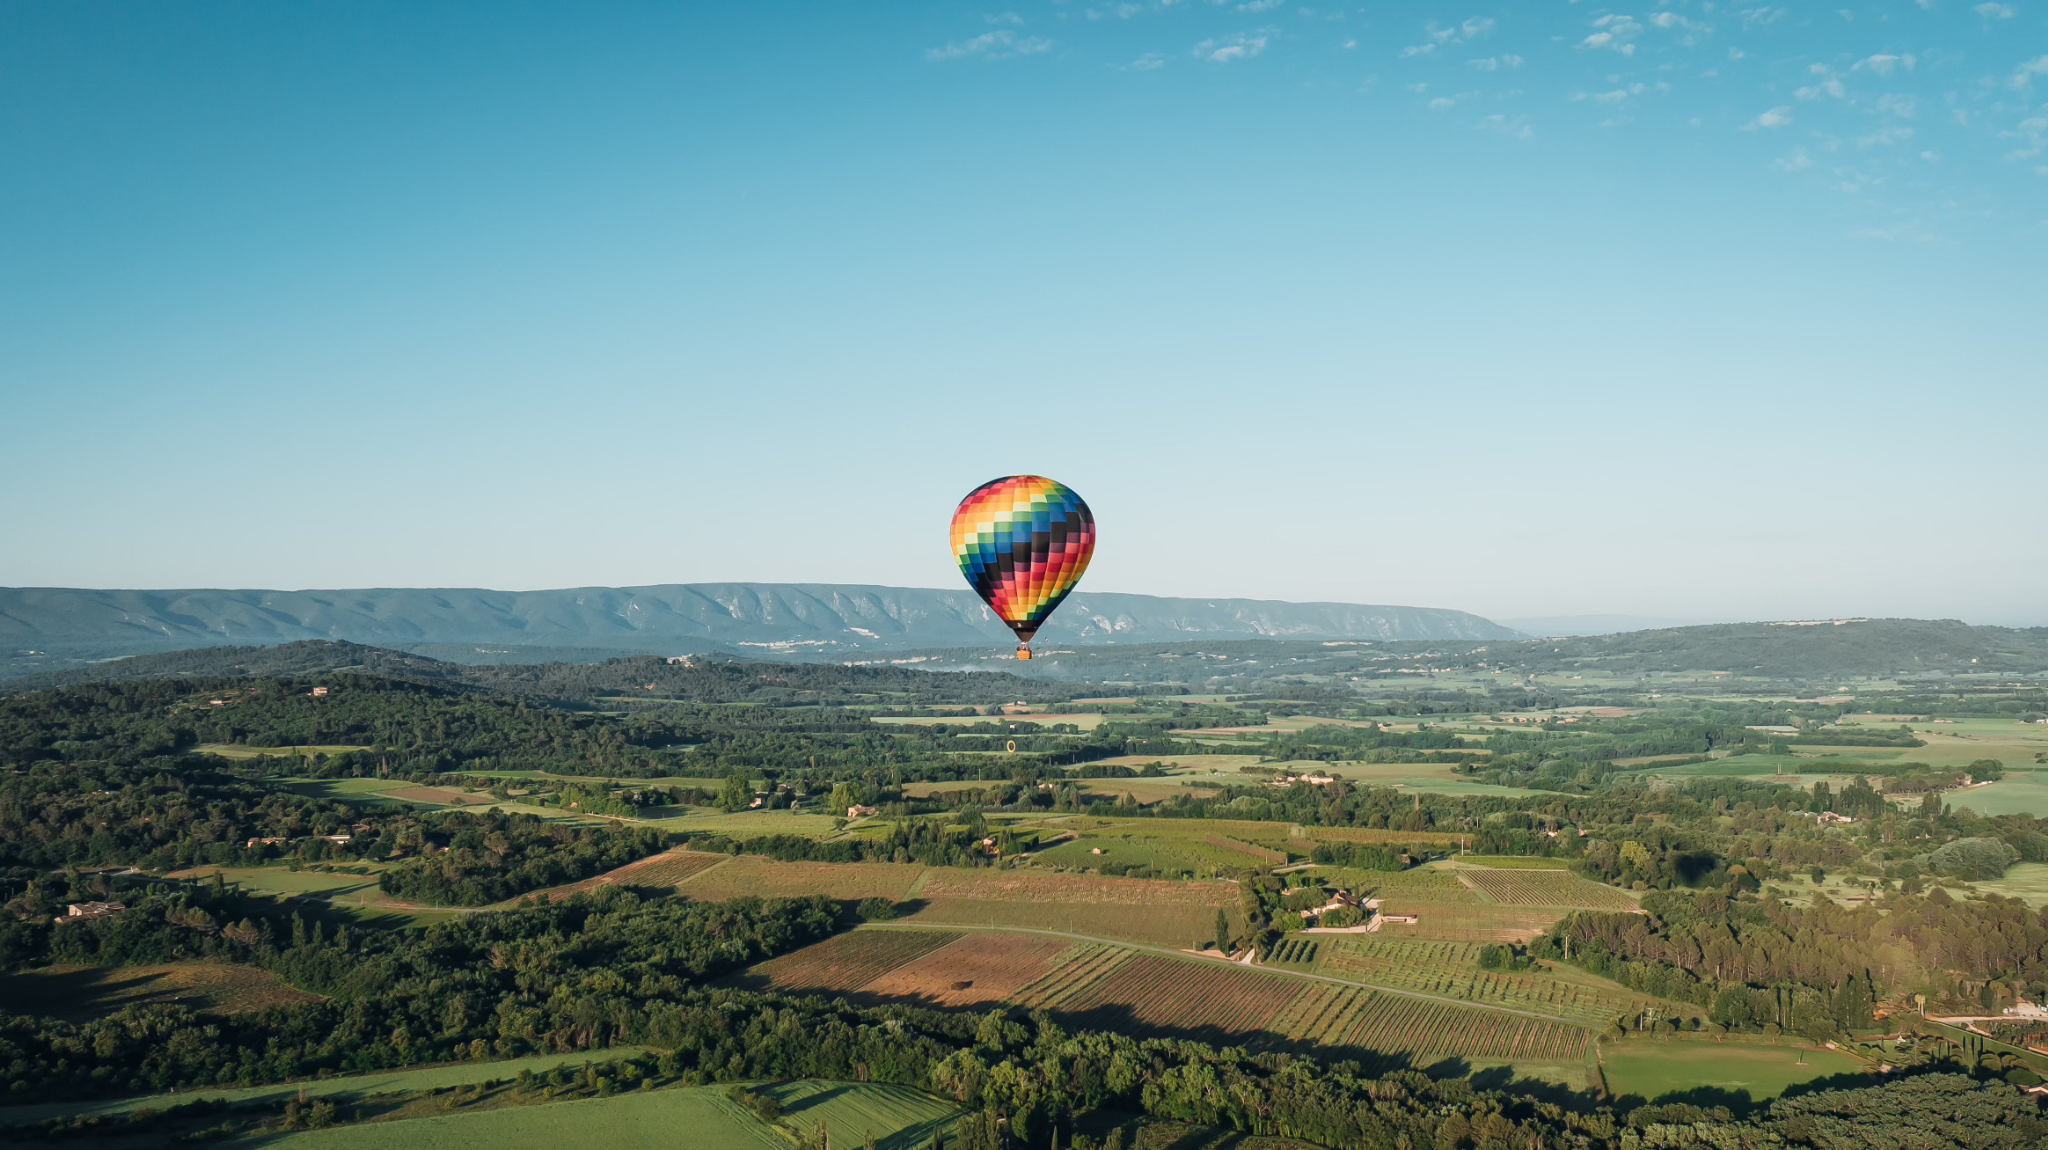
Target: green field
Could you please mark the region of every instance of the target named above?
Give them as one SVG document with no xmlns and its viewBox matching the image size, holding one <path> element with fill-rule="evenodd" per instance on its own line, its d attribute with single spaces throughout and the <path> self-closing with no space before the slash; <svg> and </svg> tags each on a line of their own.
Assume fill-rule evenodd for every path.
<svg viewBox="0 0 2048 1150">
<path fill-rule="evenodd" d="M 821 1122 L 830 1133 L 832 1146 L 857 1147 L 871 1133 L 879 1150 L 919 1150 L 930 1145 L 934 1133 L 944 1133 L 950 1145 L 952 1129 L 960 1114 L 959 1108 L 934 1096 L 902 1086 L 811 1080 L 800 1080 L 763 1087 L 758 1092 L 774 1097 L 784 1110 L 783 1124 L 805 1133 Z"/>
<path fill-rule="evenodd" d="M 10 1106 L 0 1113 L 9 1124 L 30 1124 L 56 1117 L 123 1114 L 140 1109 L 157 1109 L 200 1100 L 278 1104 L 303 1094 L 310 1098 L 342 1098 L 446 1088 L 497 1079 L 515 1079 L 522 1069 L 540 1074 L 563 1065 L 579 1067 L 585 1062 L 607 1062 L 649 1053 L 644 1047 L 617 1047 L 499 1061 L 462 1063 L 252 1087 L 194 1090 L 113 1100 L 63 1102 Z"/>
<path fill-rule="evenodd" d="M 2048 818 L 2048 770 L 2009 770 L 2002 780 L 1982 786 L 1946 792 L 1942 795 L 1945 803 L 1954 808 L 1968 808 L 1984 816 L 2022 814 Z"/>
<path fill-rule="evenodd" d="M 609 1150 L 664 1150 L 684 1146 L 697 1150 L 789 1150 L 789 1138 L 765 1125 L 727 1097 L 725 1086 L 708 1086 L 627 1093 L 614 1097 L 501 1108 L 309 1131 L 264 1140 L 261 1145 L 302 1150 L 380 1150 L 391 1147 L 443 1150 L 488 1146 L 495 1150 L 556 1150 L 563 1146 L 603 1145 Z M 808 1080 L 773 1084 L 760 1089 L 784 1106 L 783 1126 L 805 1132 L 822 1122 L 836 1146 L 860 1146 L 870 1133 L 881 1150 L 913 1150 L 929 1145 L 934 1132 L 950 1133 L 959 1110 L 934 1097 L 901 1086 Z"/>
<path fill-rule="evenodd" d="M 266 747 L 231 744 L 201 744 L 191 748 L 194 753 L 211 754 L 230 759 L 252 759 L 260 756 L 295 757 L 314 755 L 330 755 L 369 749 L 367 747 L 348 745 L 310 745 L 287 747 Z"/>
<path fill-rule="evenodd" d="M 1972 884 L 1978 891 L 2019 898 L 2036 909 L 2048 905 L 2048 863 L 2017 863 L 2008 869 L 2004 876 L 1997 880 Z"/>
<path fill-rule="evenodd" d="M 293 895 L 357 890 L 377 887 L 378 879 L 373 875 L 335 874 L 309 870 L 293 871 L 280 865 L 257 867 L 198 867 L 174 873 L 179 878 L 205 878 L 217 873 L 228 883 L 236 884 L 246 891 Z M 379 863 L 354 863 L 350 865 L 379 869 Z"/>
<path fill-rule="evenodd" d="M 706 808 L 677 817 L 647 821 L 652 825 L 675 833 L 692 834 L 715 834 L 740 839 L 782 834 L 798 835 L 813 838 L 824 838 L 835 834 L 835 819 L 828 815 L 784 810 L 725 813 Z"/>
<path fill-rule="evenodd" d="M 724 1087 L 697 1087 L 638 1092 L 605 1098 L 480 1110 L 476 1112 L 336 1127 L 263 1139 L 260 1145 L 298 1150 L 465 1150 L 487 1146 L 495 1150 L 558 1150 L 562 1147 L 603 1145 L 607 1150 L 665 1150 L 684 1145 L 702 1150 L 789 1150 L 789 1143 L 724 1095 Z"/>
<path fill-rule="evenodd" d="M 1791 1086 L 1819 1077 L 1863 1072 L 1863 1064 L 1849 1055 L 1823 1049 L 1734 1041 L 1636 1039 L 1601 1045 L 1602 1066 L 1613 1096 L 1636 1095 L 1653 1101 L 1666 1095 L 1680 1095 L 1699 1089 L 1745 1094 L 1756 1103 L 1775 1097 Z"/>
</svg>

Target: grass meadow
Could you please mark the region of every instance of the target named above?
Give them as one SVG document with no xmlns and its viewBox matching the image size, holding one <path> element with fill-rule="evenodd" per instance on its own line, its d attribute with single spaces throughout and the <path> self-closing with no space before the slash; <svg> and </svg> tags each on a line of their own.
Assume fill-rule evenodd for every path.
<svg viewBox="0 0 2048 1150">
<path fill-rule="evenodd" d="M 608 1150 L 666 1150 L 684 1144 L 696 1150 L 789 1150 L 790 1142 L 757 1120 L 742 1107 L 724 1096 L 724 1087 L 693 1087 L 630 1093 L 606 1098 L 507 1107 L 397 1121 L 374 1122 L 295 1133 L 265 1140 L 264 1146 L 294 1150 L 464 1150 L 487 1146 L 495 1150 L 557 1150 L 565 1146 L 603 1145 Z"/>
<path fill-rule="evenodd" d="M 1601 1060 L 1611 1095 L 1634 1095 L 1653 1101 L 1668 1095 L 1682 1095 L 1701 1090 L 1747 1096 L 1753 1102 L 1761 1102 L 1781 1095 L 1788 1087 L 1820 1077 L 1864 1072 L 1864 1064 L 1849 1055 L 1822 1049 L 1739 1040 L 1634 1039 L 1602 1043 Z"/>
</svg>

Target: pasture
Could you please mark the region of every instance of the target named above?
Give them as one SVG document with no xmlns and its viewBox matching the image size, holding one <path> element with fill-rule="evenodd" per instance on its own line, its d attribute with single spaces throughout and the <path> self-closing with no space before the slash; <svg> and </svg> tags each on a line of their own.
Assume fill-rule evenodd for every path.
<svg viewBox="0 0 2048 1150">
<path fill-rule="evenodd" d="M 499 904 L 499 908 L 520 905 L 545 894 L 551 898 L 560 898 L 579 893 L 586 893 L 605 885 L 623 885 L 640 888 L 675 889 L 687 880 L 714 866 L 733 861 L 733 856 L 675 848 L 633 862 L 576 883 L 529 893 Z"/>
<path fill-rule="evenodd" d="M 2048 863 L 2022 863 L 2011 866 L 2000 879 L 1972 884 L 1982 892 L 2020 899 L 2036 909 L 2048 905 Z"/>
<path fill-rule="evenodd" d="M 258 967 L 227 963 L 192 961 L 165 964 L 110 967 L 48 966 L 0 976 L 0 1009 L 19 1014 L 44 1014 L 76 1022 L 101 1017 L 132 1005 L 173 1004 L 210 1013 L 235 1014 L 317 1000 L 317 996 L 299 991 L 275 975 Z"/>
<path fill-rule="evenodd" d="M 1601 1064 L 1613 1096 L 1635 1095 L 1650 1100 L 1699 1092 L 1745 1095 L 1754 1103 L 1774 1098 L 1791 1086 L 1819 1077 L 1864 1072 L 1863 1063 L 1846 1054 L 1821 1049 L 1738 1040 L 1666 1039 L 1634 1039 L 1601 1045 Z"/>
<path fill-rule="evenodd" d="M 934 1134 L 948 1139 L 962 1111 L 946 1100 L 905 1086 L 806 1079 L 761 1086 L 756 1091 L 773 1098 L 783 1107 L 782 1126 L 805 1134 L 822 1125 L 829 1135 L 831 1146 L 859 1147 L 872 1135 L 877 1150 L 923 1150 L 933 1144 Z"/>
<path fill-rule="evenodd" d="M 229 1103 L 265 1103 L 275 1105 L 295 1097 L 344 1099 L 473 1085 L 491 1079 L 508 1080 L 528 1069 L 539 1075 L 560 1066 L 580 1067 L 585 1062 L 607 1062 L 648 1053 L 645 1047 L 621 1046 L 486 1062 L 467 1062 L 247 1087 L 190 1089 L 178 1092 L 107 1100 L 52 1102 L 8 1107 L 4 1115 L 10 1123 L 30 1124 L 55 1117 L 122 1114 L 141 1109 L 155 1109 L 202 1100 L 216 1100 Z"/>
<path fill-rule="evenodd" d="M 209 754 L 233 760 L 246 760 L 266 756 L 282 758 L 300 758 L 318 755 L 333 755 L 370 749 L 362 746 L 348 745 L 310 745 L 282 747 L 248 746 L 237 744 L 207 743 L 191 747 L 192 753 Z"/>
<path fill-rule="evenodd" d="M 498 1150 L 557 1150 L 564 1146 L 602 1144 L 610 1150 L 667 1150 L 678 1145 L 678 1131 L 688 1131 L 688 1145 L 703 1150 L 788 1150 L 790 1143 L 724 1095 L 724 1087 L 696 1087 L 636 1092 L 613 1097 L 498 1108 L 396 1121 L 374 1122 L 293 1133 L 266 1140 L 264 1145 L 289 1150 L 454 1150 L 485 1146 Z"/>
</svg>

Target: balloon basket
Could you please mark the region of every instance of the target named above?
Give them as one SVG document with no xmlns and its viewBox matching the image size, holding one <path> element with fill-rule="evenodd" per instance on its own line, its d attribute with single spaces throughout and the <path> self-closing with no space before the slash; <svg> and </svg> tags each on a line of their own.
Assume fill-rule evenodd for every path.
<svg viewBox="0 0 2048 1150">
<path fill-rule="evenodd" d="M 1020 645 L 1017 651 L 1016 658 L 1021 661 L 1027 661 L 1033 658 L 1032 653 L 1028 646 Z"/>
</svg>

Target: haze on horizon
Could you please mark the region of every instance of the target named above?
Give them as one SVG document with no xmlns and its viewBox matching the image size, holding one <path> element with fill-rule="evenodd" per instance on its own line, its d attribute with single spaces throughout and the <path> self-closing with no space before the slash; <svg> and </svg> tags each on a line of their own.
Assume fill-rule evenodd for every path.
<svg viewBox="0 0 2048 1150">
<path fill-rule="evenodd" d="M 943 533 L 955 500 L 993 475 L 1038 471 L 1074 486 L 1099 516 L 1102 543 L 1082 591 L 1448 606 L 1503 620 L 1589 614 L 1696 620 L 1904 616 L 2046 624 L 2040 328 L 2048 307 L 2048 4 L 1935 1 L 1743 8 L 1704 3 L 1380 12 L 1257 0 L 1241 3 L 706 7 L 13 5 L 0 20 L 0 585 L 131 587 L 585 586 L 746 580 L 958 587 Z"/>
</svg>

